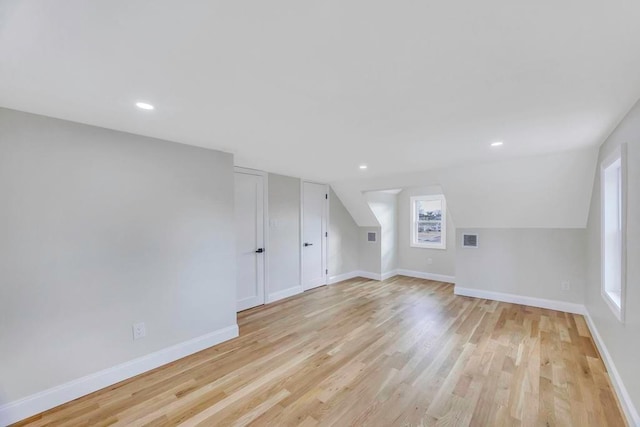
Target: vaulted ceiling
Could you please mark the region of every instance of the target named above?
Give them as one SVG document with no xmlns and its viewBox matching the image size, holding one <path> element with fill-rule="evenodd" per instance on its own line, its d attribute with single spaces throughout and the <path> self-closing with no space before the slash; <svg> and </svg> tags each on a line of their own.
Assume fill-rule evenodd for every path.
<svg viewBox="0 0 640 427">
<path fill-rule="evenodd" d="M 428 187 L 439 188 L 446 198 L 449 211 L 457 228 L 586 228 L 598 152 L 597 147 L 572 151 L 432 170 L 423 172 L 396 174 L 379 177 L 345 180 L 333 184 L 334 191 L 360 226 L 379 226 L 378 222 L 367 202 L 364 192 L 390 188 Z"/>
<path fill-rule="evenodd" d="M 93 1 L 5 0 L 0 3 L 0 106 L 191 144 L 234 152 L 239 165 L 329 182 L 441 168 L 591 147 L 600 143 L 640 95 L 640 2 L 635 0 L 477 1 L 427 1 L 331 0 L 311 2 L 288 0 L 258 1 L 211 1 L 125 0 Z M 155 104 L 154 111 L 140 111 L 133 105 L 137 100 Z M 503 146 L 492 150 L 490 142 L 503 141 Z"/>
<path fill-rule="evenodd" d="M 0 0 L 0 106 L 234 153 L 237 165 L 331 183 L 360 226 L 376 224 L 361 191 L 421 185 L 441 185 L 458 226 L 584 227 L 595 164 L 595 150 L 640 96 L 640 2 L 635 0 L 449 1 L 328 0 L 319 2 L 282 1 L 233 1 L 120 0 L 96 1 Z M 146 111 L 135 108 L 136 101 L 152 103 L 156 110 Z"/>
</svg>

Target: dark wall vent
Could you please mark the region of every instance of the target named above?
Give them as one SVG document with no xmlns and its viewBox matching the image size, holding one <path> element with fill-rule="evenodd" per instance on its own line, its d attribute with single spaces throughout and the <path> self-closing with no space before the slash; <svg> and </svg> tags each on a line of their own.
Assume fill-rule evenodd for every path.
<svg viewBox="0 0 640 427">
<path fill-rule="evenodd" d="M 473 248 L 477 248 L 478 246 L 478 235 L 476 234 L 463 234 L 463 247 Z"/>
</svg>

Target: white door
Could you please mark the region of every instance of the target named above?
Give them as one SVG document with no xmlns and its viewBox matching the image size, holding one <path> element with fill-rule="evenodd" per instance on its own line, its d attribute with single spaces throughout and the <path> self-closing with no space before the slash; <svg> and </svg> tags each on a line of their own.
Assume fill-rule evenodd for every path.
<svg viewBox="0 0 640 427">
<path fill-rule="evenodd" d="M 264 293 L 265 274 L 264 243 L 264 176 L 259 173 L 243 172 L 236 168 L 235 177 L 235 221 L 237 264 L 236 280 L 237 296 L 237 310 L 239 311 L 264 304 L 265 300 Z"/>
<path fill-rule="evenodd" d="M 311 289 L 326 284 L 326 227 L 327 185 L 319 184 L 308 182 L 303 182 L 302 197 L 302 223 L 303 227 L 302 238 L 302 281 L 304 290 Z"/>
</svg>

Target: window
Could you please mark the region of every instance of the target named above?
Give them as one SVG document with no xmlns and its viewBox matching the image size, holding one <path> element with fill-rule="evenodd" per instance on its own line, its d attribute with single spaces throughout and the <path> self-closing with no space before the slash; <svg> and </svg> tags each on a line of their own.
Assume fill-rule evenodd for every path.
<svg viewBox="0 0 640 427">
<path fill-rule="evenodd" d="M 446 249 L 446 203 L 443 195 L 411 197 L 411 238 L 410 242 L 411 247 L 442 249 Z"/>
<path fill-rule="evenodd" d="M 602 222 L 601 226 L 602 290 L 603 297 L 619 320 L 623 322 L 625 289 L 625 250 L 625 201 L 623 163 L 622 153 L 625 147 L 621 147 L 604 161 L 601 166 L 601 208 Z"/>
</svg>

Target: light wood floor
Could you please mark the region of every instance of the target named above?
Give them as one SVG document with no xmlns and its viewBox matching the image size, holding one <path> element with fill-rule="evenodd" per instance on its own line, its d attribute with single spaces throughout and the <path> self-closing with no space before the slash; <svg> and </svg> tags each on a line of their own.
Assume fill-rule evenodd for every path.
<svg viewBox="0 0 640 427">
<path fill-rule="evenodd" d="M 356 279 L 305 293 L 281 302 L 239 313 L 240 337 L 26 420 L 29 425 L 99 426 L 106 425 L 204 425 L 208 426 L 237 425 L 312 426 L 316 425 L 419 426 L 444 425 L 469 426 L 625 426 L 605 369 L 582 316 L 452 295 L 452 285 L 398 276 L 383 282 Z"/>
</svg>

